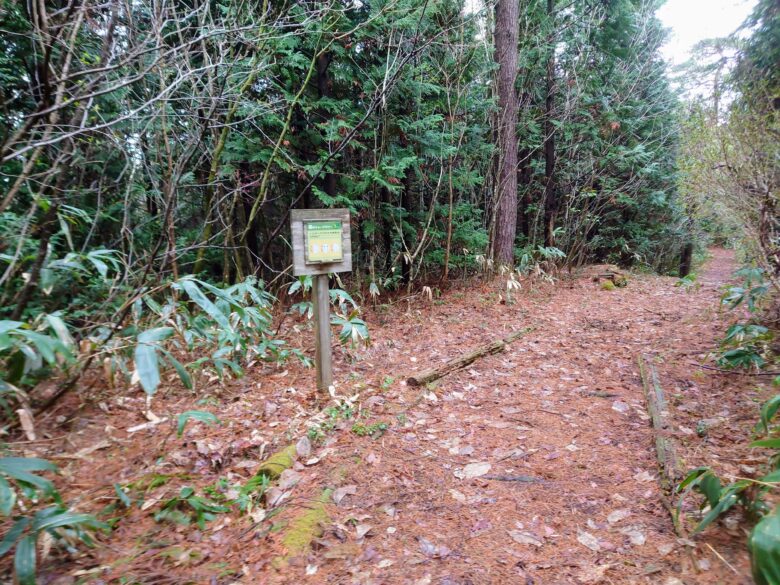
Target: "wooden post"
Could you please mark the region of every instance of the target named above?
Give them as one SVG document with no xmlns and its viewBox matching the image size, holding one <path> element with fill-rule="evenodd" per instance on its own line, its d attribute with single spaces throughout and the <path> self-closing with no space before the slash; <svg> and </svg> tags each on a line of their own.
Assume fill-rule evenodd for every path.
<svg viewBox="0 0 780 585">
<path fill-rule="evenodd" d="M 317 374 L 317 388 L 321 391 L 327 391 L 333 382 L 331 335 L 329 308 L 330 304 L 329 295 L 329 278 L 327 274 L 319 274 L 312 277 L 312 297 L 315 325 L 315 354 Z"/>
<path fill-rule="evenodd" d="M 333 384 L 332 352 L 330 323 L 329 274 L 348 272 L 352 269 L 352 259 L 349 210 L 343 209 L 306 209 L 308 210 L 290 210 L 291 238 L 293 257 L 293 274 L 299 276 L 308 275 L 312 276 L 312 300 L 315 325 L 316 378 L 317 390 L 326 393 Z"/>
</svg>

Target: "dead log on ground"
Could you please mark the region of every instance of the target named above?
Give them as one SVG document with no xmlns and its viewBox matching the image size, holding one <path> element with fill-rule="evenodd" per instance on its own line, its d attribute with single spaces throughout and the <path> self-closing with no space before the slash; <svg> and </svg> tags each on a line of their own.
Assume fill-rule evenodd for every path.
<svg viewBox="0 0 780 585">
<path fill-rule="evenodd" d="M 687 537 L 686 532 L 671 502 L 677 482 L 680 477 L 679 464 L 673 442 L 669 436 L 671 429 L 668 419 L 667 405 L 656 368 L 647 356 L 640 355 L 638 359 L 639 369 L 647 405 L 648 412 L 650 416 L 655 440 L 656 455 L 660 477 L 660 483 L 663 493 L 662 501 L 672 518 L 675 530 L 680 537 Z"/>
<path fill-rule="evenodd" d="M 533 327 L 527 327 L 506 337 L 482 346 L 468 353 L 456 358 L 452 359 L 438 367 L 423 371 L 408 378 L 406 383 L 412 386 L 421 386 L 432 382 L 452 372 L 467 366 L 483 356 L 494 354 L 503 351 L 508 344 L 520 338 L 520 337 L 533 330 Z"/>
</svg>

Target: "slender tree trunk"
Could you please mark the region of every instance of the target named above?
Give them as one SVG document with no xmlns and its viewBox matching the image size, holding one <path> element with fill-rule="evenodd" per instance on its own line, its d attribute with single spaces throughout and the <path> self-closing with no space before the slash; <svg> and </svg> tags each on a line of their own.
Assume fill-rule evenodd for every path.
<svg viewBox="0 0 780 585">
<path fill-rule="evenodd" d="M 547 14 L 551 30 L 549 40 L 550 45 L 546 76 L 545 120 L 544 125 L 545 139 L 544 146 L 545 168 L 544 217 L 544 236 L 545 246 L 555 246 L 555 221 L 559 206 L 558 193 L 555 174 L 556 170 L 555 131 L 553 123 L 553 118 L 555 87 L 555 64 L 554 29 L 554 0 L 547 0 Z"/>
<path fill-rule="evenodd" d="M 694 244 L 692 240 L 688 239 L 684 245 L 680 257 L 679 272 L 679 276 L 683 278 L 689 275 L 692 268 L 692 260 L 694 248 Z"/>
<path fill-rule="evenodd" d="M 517 218 L 517 139 L 516 134 L 517 112 L 517 95 L 515 90 L 518 56 L 517 50 L 519 9 L 518 0 L 498 0 L 496 6 L 495 39 L 495 59 L 498 64 L 497 87 L 499 111 L 498 118 L 498 141 L 499 151 L 498 174 L 496 189 L 496 214 L 494 240 L 494 258 L 497 263 L 511 265 L 514 260 L 514 246 Z"/>
<path fill-rule="evenodd" d="M 327 52 L 318 56 L 316 64 L 316 77 L 318 92 L 320 99 L 330 97 L 332 93 L 332 85 L 328 75 L 328 69 L 332 61 L 332 53 Z M 337 175 L 331 172 L 327 172 L 324 176 L 324 180 L 323 189 L 325 193 L 332 197 L 336 195 L 337 185 Z M 321 110 L 323 118 L 329 115 L 326 111 Z"/>
</svg>

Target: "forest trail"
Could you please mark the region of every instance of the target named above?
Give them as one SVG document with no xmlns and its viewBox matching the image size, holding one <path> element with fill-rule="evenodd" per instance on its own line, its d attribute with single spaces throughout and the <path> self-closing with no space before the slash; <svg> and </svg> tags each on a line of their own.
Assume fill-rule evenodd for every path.
<svg viewBox="0 0 780 585">
<path fill-rule="evenodd" d="M 695 286 L 685 290 L 675 278 L 636 274 L 624 289 L 602 290 L 585 272 L 550 284 L 525 280 L 512 305 L 498 302 L 502 282 L 470 281 L 434 300 L 366 310 L 374 345 L 361 351 L 336 353 L 336 394 L 355 398 L 351 412 L 332 410 L 324 419 L 307 399 L 314 372 L 291 362 L 282 369 L 257 363 L 244 378 L 200 387 L 191 394 L 174 385 L 154 397 L 153 411 L 173 421 L 181 411 L 207 409 L 219 415 L 221 425 L 190 424 L 180 439 L 167 424 L 150 423 L 143 417 L 146 402 L 142 392 L 107 393 L 99 376 L 92 381 L 97 407 L 85 408 L 76 418 L 55 417 L 78 406 L 76 395 L 37 423 L 42 436 L 53 437 L 27 446 L 24 454 L 57 460 L 70 482 L 66 497 L 95 513 L 116 499 L 117 484 L 139 505 L 115 508 L 115 529 L 102 545 L 74 559 L 52 559 L 43 573 L 55 583 L 325 583 L 447 585 L 522 583 L 526 584 L 655 583 L 674 585 L 750 583 L 744 534 L 713 530 L 699 539 L 695 554 L 703 570 L 694 574 L 687 545 L 678 541 L 661 499 L 651 430 L 636 360 L 641 352 L 653 359 L 670 403 L 673 432 L 685 470 L 713 459 L 728 474 L 746 473 L 735 465 L 751 459 L 739 450 L 757 414 L 757 397 L 750 377 L 726 376 L 690 365 L 705 360 L 725 331 L 728 316 L 718 311 L 718 297 L 736 265 L 731 252 L 714 249 Z M 155 519 L 156 511 L 188 485 L 206 497 L 235 499 L 264 457 L 308 434 L 315 439 L 310 449 L 266 495 L 265 512 L 223 511 L 199 528 Z M 529 326 L 534 329 L 498 353 L 481 359 L 424 390 L 401 382 L 409 375 Z M 290 551 L 284 540 L 293 524 L 328 487 L 336 490 L 326 507 L 329 519 L 311 552 L 279 562 Z M 301 320 L 294 342 L 311 343 L 311 334 Z M 693 431 L 702 420 L 715 422 L 703 437 Z M 365 436 L 380 425 L 388 426 L 382 436 Z"/>
<path fill-rule="evenodd" d="M 550 297 L 488 312 L 450 305 L 429 321 L 406 330 L 403 343 L 394 342 L 387 355 L 375 347 L 377 361 L 386 358 L 398 372 L 430 365 L 472 347 L 471 337 L 495 338 L 531 324 L 535 330 L 509 346 L 506 352 L 481 359 L 468 368 L 445 378 L 417 404 L 410 387 L 398 399 L 410 407 L 400 419 L 406 426 L 375 441 L 346 438 L 333 446 L 343 454 L 332 467 L 350 488 L 333 515 L 342 528 L 325 533 L 321 548 L 308 559 L 310 582 L 359 583 L 680 583 L 733 583 L 741 580 L 713 556 L 701 575 L 685 574 L 692 569 L 683 546 L 678 543 L 669 515 L 662 505 L 650 424 L 637 367 L 640 352 L 656 359 L 667 394 L 686 392 L 686 383 L 670 367 L 681 366 L 690 379 L 687 356 L 713 348 L 721 328 L 713 322 L 721 289 L 736 267 L 731 251 L 715 250 L 700 279 L 701 287 L 691 293 L 673 285 L 677 279 L 638 275 L 623 289 L 603 291 L 587 279 L 557 287 Z M 372 404 L 379 421 L 394 409 L 378 400 Z M 484 472 L 481 463 L 491 466 L 485 476 L 459 480 L 468 471 Z M 350 519 L 369 532 L 356 542 Z M 376 344 L 384 345 L 385 332 L 375 332 Z M 286 570 L 279 582 L 296 582 Z M 536 478 L 534 482 L 512 481 L 524 477 Z M 338 543 L 349 532 L 346 544 Z"/>
</svg>

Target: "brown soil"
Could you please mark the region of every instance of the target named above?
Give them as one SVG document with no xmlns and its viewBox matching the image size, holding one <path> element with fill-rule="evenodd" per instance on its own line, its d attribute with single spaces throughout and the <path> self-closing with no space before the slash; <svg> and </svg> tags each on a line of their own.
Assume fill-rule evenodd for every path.
<svg viewBox="0 0 780 585">
<path fill-rule="evenodd" d="M 337 395 L 355 398 L 355 411 L 364 411 L 358 423 L 389 425 L 382 436 L 358 436 L 352 431 L 355 419 L 333 418 L 332 429 L 313 445 L 310 464 L 301 462 L 270 495 L 279 502 L 264 515 L 220 514 L 203 528 L 155 522 L 152 514 L 184 485 L 221 490 L 246 482 L 263 457 L 301 437 L 319 420 L 309 398 L 314 372 L 291 363 L 278 370 L 255 364 L 244 378 L 224 384 L 202 380 L 194 396 L 173 384 L 150 404 L 157 416 L 171 418 L 188 409 L 212 410 L 223 422 L 218 428 L 191 422 L 180 440 L 169 421 L 130 434 L 127 429 L 145 422 L 142 392 L 85 389 L 37 424 L 51 440 L 13 445 L 23 454 L 52 458 L 64 468 L 65 497 L 84 510 L 97 511 L 116 500 L 113 484 L 134 485 L 127 493 L 136 498 L 154 475 L 165 476 L 165 485 L 146 490 L 144 502 L 112 513 L 117 529 L 96 548 L 70 557 L 52 556 L 43 566 L 41 583 L 408 583 L 412 584 L 561 583 L 750 583 L 744 524 L 715 525 L 692 542 L 678 540 L 659 488 L 652 434 L 637 367 L 639 353 L 652 357 L 670 403 L 673 434 L 685 470 L 705 463 L 732 477 L 758 473 L 763 453 L 745 448 L 761 402 L 769 394 L 768 379 L 721 373 L 700 368 L 735 315 L 718 312 L 718 299 L 735 266 L 731 252 L 716 249 L 693 291 L 674 286 L 676 279 L 634 274 L 625 288 L 604 291 L 585 274 L 553 285 L 525 282 L 514 304 L 499 304 L 500 281 L 471 283 L 432 302 L 402 303 L 365 315 L 373 336 L 373 347 L 348 354 L 337 350 Z M 286 527 L 327 487 L 342 488 L 328 508 L 331 519 L 312 552 L 280 564 Z M 408 375 L 527 326 L 535 329 L 507 348 L 441 380 L 433 389 L 412 388 L 401 381 Z M 301 321 L 290 340 L 308 348 L 311 334 Z M 491 465 L 485 476 L 460 479 L 480 463 Z M 56 417 L 75 410 L 79 400 L 99 407 L 85 408 L 68 420 Z M 686 505 L 691 524 L 698 499 Z"/>
</svg>

